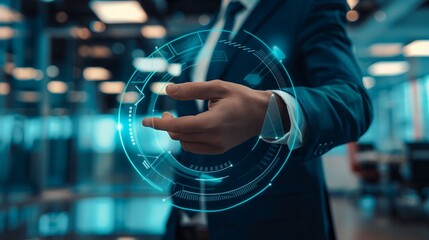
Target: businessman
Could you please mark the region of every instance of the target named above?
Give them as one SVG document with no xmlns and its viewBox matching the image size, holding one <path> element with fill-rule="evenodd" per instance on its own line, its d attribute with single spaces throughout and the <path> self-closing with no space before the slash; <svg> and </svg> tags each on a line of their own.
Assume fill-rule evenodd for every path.
<svg viewBox="0 0 429 240">
<path fill-rule="evenodd" d="M 351 50 L 351 45 L 345 29 L 347 5 L 345 0 L 223 0 L 221 7 L 211 24 L 210 28 L 234 31 L 246 30 L 260 37 L 270 45 L 277 45 L 287 53 L 285 64 L 293 80 L 297 96 L 297 103 L 290 88 L 260 91 L 235 83 L 238 69 L 244 68 L 251 59 L 235 58 L 224 71 L 213 74 L 206 54 L 197 57 L 198 67 L 193 70 L 187 83 L 169 85 L 166 90 L 169 97 L 183 102 L 178 104 L 179 118 L 165 112 L 161 118 L 146 118 L 142 125 L 169 132 L 172 139 L 179 140 L 187 158 L 191 159 L 197 155 L 227 157 L 230 152 L 239 150 L 245 141 L 260 134 L 271 95 L 275 95 L 286 134 L 277 140 L 264 139 L 275 144 L 286 144 L 292 153 L 287 166 L 287 173 L 281 172 L 272 187 L 247 203 L 227 211 L 205 214 L 194 214 L 174 208 L 169 217 L 165 239 L 210 239 L 214 240 L 229 239 L 336 239 L 332 220 L 321 159 L 322 155 L 334 147 L 358 139 L 369 127 L 371 120 L 371 103 L 361 81 L 361 74 Z M 203 50 L 210 53 L 219 37 L 214 30 L 209 36 Z M 297 138 L 296 145 L 291 144 L 291 138 Z M 190 109 L 190 102 L 197 106 Z M 209 106 L 200 106 L 206 102 Z"/>
</svg>

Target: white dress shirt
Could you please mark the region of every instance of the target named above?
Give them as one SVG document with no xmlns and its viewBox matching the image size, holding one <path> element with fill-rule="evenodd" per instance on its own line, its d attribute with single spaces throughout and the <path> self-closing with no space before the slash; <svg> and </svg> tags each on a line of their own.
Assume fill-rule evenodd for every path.
<svg viewBox="0 0 429 240">
<path fill-rule="evenodd" d="M 277 140 L 272 140 L 262 139 L 270 143 L 285 144 L 291 149 L 296 149 L 302 146 L 303 142 L 303 136 L 306 126 L 303 114 L 294 97 L 288 93 L 280 90 L 272 90 L 272 92 L 278 95 L 285 102 L 289 116 L 291 125 L 289 132 Z M 211 57 L 221 33 L 220 31 L 211 31 L 204 46 L 198 55 L 196 61 L 198 68 L 194 68 L 191 77 L 193 82 L 203 82 L 207 80 L 206 78 L 210 63 Z M 237 13 L 232 31 L 235 32 L 239 31 L 241 27 L 260 0 L 239 0 L 244 5 L 245 9 L 238 13 Z M 207 225 L 207 217 L 205 213 L 200 213 L 196 214 L 191 218 L 184 212 L 182 211 L 180 223 L 182 225 Z M 216 21 L 212 29 L 222 30 L 225 23 L 225 11 L 228 5 L 232 0 L 223 0 L 222 3 L 220 12 Z M 196 100 L 198 108 L 201 111 L 203 107 L 204 100 Z M 201 209 L 205 209 L 205 202 L 200 204 Z M 230 40 L 235 36 L 230 33 Z M 293 145 L 293 141 L 296 137 L 295 145 Z M 200 187 L 204 190 L 204 184 Z"/>
<path fill-rule="evenodd" d="M 278 90 L 273 90 L 273 92 L 282 98 L 286 105 L 291 125 L 289 132 L 279 139 L 273 141 L 264 139 L 263 140 L 271 143 L 286 144 L 291 149 L 296 149 L 302 146 L 303 142 L 303 135 L 306 126 L 303 114 L 294 97 L 288 93 Z M 221 33 L 220 31 L 211 31 L 205 44 L 195 60 L 199 68 L 194 68 L 191 76 L 193 82 L 203 82 L 207 80 L 206 78 L 210 63 L 211 57 Z M 239 0 L 244 5 L 245 9 L 237 14 L 234 24 L 233 32 L 239 31 L 241 27 L 260 0 Z M 216 21 L 212 29 L 222 30 L 225 23 L 225 16 L 224 18 L 225 11 L 228 5 L 232 0 L 223 0 L 222 3 L 220 12 Z M 203 100 L 196 100 L 197 102 L 198 109 L 202 111 L 204 102 Z M 229 37 L 232 39 L 234 37 L 232 33 Z M 295 145 L 293 145 L 293 141 L 296 137 Z"/>
</svg>

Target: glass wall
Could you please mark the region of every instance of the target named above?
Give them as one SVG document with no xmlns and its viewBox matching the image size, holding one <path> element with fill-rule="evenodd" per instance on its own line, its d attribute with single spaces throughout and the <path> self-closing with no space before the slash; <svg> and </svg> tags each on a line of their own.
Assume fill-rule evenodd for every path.
<svg viewBox="0 0 429 240">
<path fill-rule="evenodd" d="M 360 142 L 368 142 L 375 143 L 380 151 L 391 151 L 403 149 L 404 143 L 409 142 L 429 140 L 428 134 L 429 122 L 429 114 L 428 107 L 429 103 L 428 92 L 428 87 L 429 75 L 412 81 L 405 80 L 400 83 L 370 91 L 374 110 L 374 117 L 373 122 L 369 130 L 360 140 Z"/>
</svg>

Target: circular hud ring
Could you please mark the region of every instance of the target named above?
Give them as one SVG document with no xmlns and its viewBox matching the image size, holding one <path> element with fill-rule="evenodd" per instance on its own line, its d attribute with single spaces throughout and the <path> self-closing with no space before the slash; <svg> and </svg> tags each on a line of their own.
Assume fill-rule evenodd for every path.
<svg viewBox="0 0 429 240">
<path fill-rule="evenodd" d="M 191 33 L 175 39 L 160 47 L 156 48 L 150 56 L 141 60 L 136 70 L 128 82 L 122 95 L 118 118 L 118 128 L 122 145 L 127 157 L 134 168 L 145 181 L 165 195 L 164 201 L 176 207 L 187 210 L 209 212 L 220 211 L 232 208 L 248 201 L 267 189 L 285 165 L 291 153 L 287 145 L 268 143 L 266 139 L 274 140 L 284 135 L 282 124 L 274 119 L 279 115 L 275 101 L 270 101 L 261 136 L 250 139 L 239 146 L 221 155 L 198 155 L 186 152 L 179 153 L 178 143 L 169 139 L 166 133 L 142 126 L 142 120 L 146 117 L 159 117 L 165 110 L 177 115 L 184 115 L 182 109 L 189 111 L 196 105 L 193 101 L 185 102 L 174 101 L 165 95 L 165 86 L 171 83 L 182 83 L 190 80 L 194 69 L 199 68 L 197 59 L 205 53 L 205 44 L 208 36 L 216 30 L 206 30 Z M 270 90 L 289 89 L 291 93 L 295 93 L 292 81 L 282 62 L 286 55 L 277 47 L 270 48 L 256 36 L 246 31 L 235 33 L 224 31 L 217 31 L 219 38 L 211 55 L 209 67 L 217 69 L 210 79 L 219 79 L 244 85 L 257 90 Z M 240 66 L 233 69 L 229 66 Z M 293 145 L 296 139 L 292 139 Z"/>
</svg>

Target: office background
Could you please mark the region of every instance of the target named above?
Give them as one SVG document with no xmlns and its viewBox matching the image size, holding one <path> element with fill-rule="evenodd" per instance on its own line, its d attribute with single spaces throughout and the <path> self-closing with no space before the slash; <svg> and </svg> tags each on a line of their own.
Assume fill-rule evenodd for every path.
<svg viewBox="0 0 429 240">
<path fill-rule="evenodd" d="M 208 24 L 211 16 L 219 6 L 220 0 L 132 0 L 116 2 L 83 0 L 0 0 L 0 239 L 115 239 L 119 240 L 156 239 L 162 234 L 169 209 L 160 200 L 163 196 L 144 182 L 130 166 L 120 145 L 116 118 L 120 94 L 132 73 L 155 47 L 169 40 Z M 364 75 L 363 81 L 371 96 L 374 106 L 374 121 L 370 129 L 358 142 L 338 147 L 324 156 L 324 163 L 338 239 L 429 239 L 429 0 L 348 0 L 351 9 L 347 14 L 349 33 L 354 45 L 355 52 Z M 179 75 L 181 70 L 162 62 L 158 71 Z M 167 137 L 162 140 L 178 150 L 178 145 Z M 159 86 L 155 84 L 151 87 L 154 94 L 160 94 Z M 126 97 L 132 102 L 137 96 L 130 95 Z M 154 139 L 147 138 L 149 146 Z"/>
</svg>

